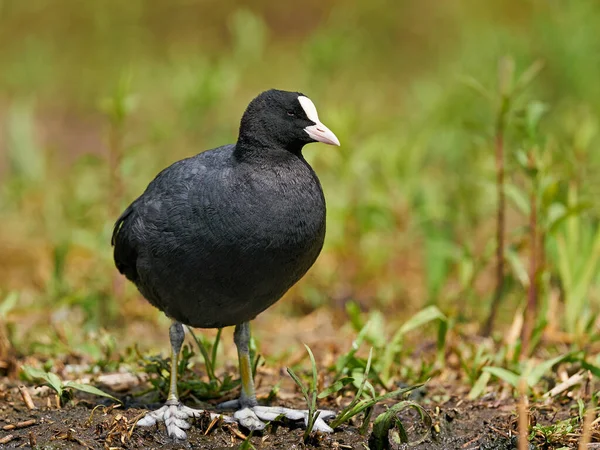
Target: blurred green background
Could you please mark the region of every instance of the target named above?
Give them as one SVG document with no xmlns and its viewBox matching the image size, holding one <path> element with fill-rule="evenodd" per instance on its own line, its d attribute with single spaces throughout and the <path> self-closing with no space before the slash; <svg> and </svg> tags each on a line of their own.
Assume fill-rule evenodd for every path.
<svg viewBox="0 0 600 450">
<path fill-rule="evenodd" d="M 512 98 L 505 127 L 507 216 L 506 285 L 496 329 L 501 331 L 525 305 L 528 284 L 529 227 L 532 203 L 536 211 L 541 245 L 537 278 L 539 305 L 536 321 L 546 330 L 564 331 L 583 340 L 594 332 L 600 303 L 598 259 L 600 255 L 599 207 L 600 3 L 593 0 L 404 1 L 312 0 L 301 2 L 166 0 L 142 1 L 0 0 L 0 306 L 0 319 L 10 317 L 13 342 L 41 347 L 43 330 L 58 323 L 93 332 L 101 327 L 131 338 L 147 324 L 167 322 L 114 272 L 110 243 L 111 228 L 120 211 L 141 192 L 158 171 L 175 160 L 235 140 L 241 115 L 248 102 L 263 89 L 274 88 L 300 91 L 313 99 L 324 122 L 341 138 L 340 150 L 313 144 L 304 152 L 322 180 L 328 204 L 328 232 L 324 252 L 309 274 L 268 317 L 304 314 L 326 306 L 342 324 L 349 301 L 365 310 L 382 309 L 389 321 L 399 323 L 429 304 L 460 321 L 482 324 L 488 314 L 495 286 L 493 262 L 496 204 L 494 143 L 503 89 L 535 63 L 543 69 Z M 167 331 L 153 334 L 164 342 Z"/>
</svg>

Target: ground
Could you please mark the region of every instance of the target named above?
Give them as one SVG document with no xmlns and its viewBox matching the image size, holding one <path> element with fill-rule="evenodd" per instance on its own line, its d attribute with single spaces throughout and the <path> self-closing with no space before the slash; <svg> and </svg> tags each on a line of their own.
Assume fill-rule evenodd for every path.
<svg viewBox="0 0 600 450">
<path fill-rule="evenodd" d="M 0 396 L 0 448 L 76 449 L 80 448 L 99 449 L 186 449 L 191 448 L 212 449 L 239 448 L 249 432 L 234 425 L 214 424 L 207 418 L 200 418 L 188 432 L 188 441 L 175 441 L 167 437 L 163 426 L 148 428 L 134 427 L 135 422 L 144 414 L 145 409 L 133 403 L 127 405 L 131 398 L 123 395 L 124 406 L 110 407 L 108 402 L 99 402 L 97 398 L 78 394 L 79 401 L 62 408 L 57 407 L 52 395 L 45 398 L 33 394 L 36 409 L 31 410 L 27 408 L 15 383 L 4 384 Z M 454 386 L 439 386 L 423 390 L 413 399 L 424 405 L 433 419 L 433 426 L 427 439 L 418 445 L 409 447 L 414 449 L 443 450 L 461 449 L 470 450 L 502 450 L 517 449 L 516 426 L 516 405 L 513 399 L 498 400 L 490 397 L 475 401 L 465 401 L 466 393 Z M 263 434 L 251 436 L 249 442 L 258 449 L 290 449 L 311 448 L 334 449 L 369 449 L 369 435 L 359 434 L 358 423 L 338 428 L 333 434 L 314 436 L 308 445 L 303 444 L 303 429 L 289 424 L 271 424 Z M 531 418 L 541 424 L 552 424 L 564 418 L 568 408 L 560 408 L 558 415 L 556 408 L 540 404 L 532 408 Z M 400 417 L 411 439 L 417 440 L 426 431 L 414 413 L 406 412 Z M 285 396 L 285 406 L 302 407 L 302 399 L 296 395 Z M 530 448 L 576 448 L 568 446 L 568 436 L 562 436 L 562 444 L 539 446 L 530 445 Z M 409 448 L 395 443 L 390 439 L 390 449 Z M 386 407 L 379 405 L 374 417 Z M 335 404 L 321 406 L 336 408 Z"/>
<path fill-rule="evenodd" d="M 371 417 L 371 425 L 365 434 L 360 433 L 361 415 L 336 429 L 333 434 L 312 436 L 306 445 L 303 441 L 303 429 L 293 424 L 272 424 L 262 433 L 253 435 L 237 426 L 211 422 L 208 418 L 199 418 L 188 432 L 189 440 L 176 442 L 166 436 L 164 426 L 145 428 L 133 426 L 147 409 L 160 407 L 156 389 L 148 382 L 158 373 L 148 368 L 148 361 L 160 362 L 163 376 L 168 373 L 168 359 L 147 348 L 141 353 L 131 342 L 143 342 L 153 348 L 165 350 L 165 335 L 147 326 L 140 328 L 132 321 L 126 337 L 119 338 L 111 356 L 93 358 L 82 350 L 62 350 L 55 358 L 37 354 L 19 355 L 14 348 L 6 353 L 5 359 L 0 358 L 0 448 L 79 449 L 184 449 L 188 448 L 211 449 L 238 448 L 246 441 L 257 449 L 364 449 L 375 448 L 371 432 L 373 420 L 398 400 L 408 399 L 421 405 L 432 418 L 432 426 L 426 428 L 414 410 L 403 410 L 399 417 L 415 450 L 517 450 L 518 423 L 518 404 L 511 386 L 494 379 L 478 400 L 468 400 L 471 386 L 451 351 L 442 370 L 428 369 L 425 375 L 417 370 L 421 363 L 435 359 L 435 343 L 426 339 L 402 356 L 402 365 L 396 366 L 391 388 L 399 387 L 404 373 L 412 373 L 412 381 L 426 380 L 424 386 L 411 392 L 407 397 L 378 403 Z M 340 377 L 331 373 L 341 356 L 347 355 L 356 334 L 349 327 L 335 328 L 328 312 L 318 312 L 303 318 L 288 319 L 281 315 L 276 322 L 257 317 L 255 329 L 261 353 L 273 357 L 257 366 L 256 384 L 259 401 L 287 407 L 306 408 L 306 400 L 285 370 L 294 366 L 305 382 L 310 379 L 307 354 L 302 343 L 308 343 L 317 358 L 319 392 Z M 530 447 L 546 450 L 576 448 L 581 431 L 580 413 L 577 398 L 587 403 L 594 389 L 594 378 L 582 378 L 582 382 L 547 401 L 542 394 L 548 389 L 564 382 L 573 373 L 557 376 L 549 374 L 547 386 L 530 397 Z M 197 352 L 183 365 L 180 380 L 180 392 L 188 406 L 213 410 L 216 403 L 237 397 L 239 390 L 235 386 L 223 393 L 207 395 L 191 394 L 195 383 L 208 381 L 205 365 L 191 338 L 184 347 Z M 72 380 L 96 386 L 118 398 L 122 403 L 76 391 L 72 399 L 59 405 L 58 396 L 41 381 L 24 378 L 23 365 L 52 371 L 63 381 Z M 236 356 L 230 329 L 224 329 L 219 348 L 220 360 L 216 375 L 221 380 L 237 377 Z M 345 389 L 318 401 L 318 407 L 340 411 L 355 396 L 356 390 L 350 385 Z M 484 342 L 479 337 L 460 334 L 460 342 L 482 348 Z M 390 449 L 409 448 L 395 442 L 393 429 L 388 436 Z M 592 427 L 591 443 L 600 442 L 600 433 Z M 209 342 L 215 338 L 216 330 L 202 330 Z M 101 343 L 104 338 L 92 333 L 92 342 Z M 165 378 L 158 378 L 160 386 L 165 396 Z M 365 350 L 361 348 L 360 361 L 365 361 Z M 600 444 L 590 444 L 587 449 L 600 448 Z M 198 396 L 208 402 L 198 406 Z"/>
</svg>

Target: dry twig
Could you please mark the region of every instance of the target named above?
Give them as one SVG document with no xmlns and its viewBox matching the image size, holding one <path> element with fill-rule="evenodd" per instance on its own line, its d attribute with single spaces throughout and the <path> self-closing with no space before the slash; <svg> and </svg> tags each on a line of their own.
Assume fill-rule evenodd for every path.
<svg viewBox="0 0 600 450">
<path fill-rule="evenodd" d="M 24 428 L 37 424 L 37 420 L 35 419 L 29 419 L 31 420 L 24 421 L 14 424 L 5 425 L 2 429 L 6 431 L 17 429 Z"/>
<path fill-rule="evenodd" d="M 29 410 L 33 410 L 37 408 L 36 407 L 29 393 L 29 392 L 25 386 L 22 385 L 18 387 L 19 391 L 24 403 Z"/>
<path fill-rule="evenodd" d="M 584 380 L 584 372 L 578 372 L 573 375 L 563 382 L 556 386 L 544 395 L 549 401 L 553 397 L 567 390 Z"/>
<path fill-rule="evenodd" d="M 582 434 L 579 443 L 578 450 L 587 450 L 591 441 L 592 433 L 592 424 L 594 423 L 595 415 L 595 408 L 590 403 L 586 412 L 582 429 Z"/>
<path fill-rule="evenodd" d="M 519 385 L 519 397 L 520 397 L 518 405 L 518 430 L 519 434 L 518 441 L 518 450 L 528 450 L 528 433 L 529 423 L 528 400 L 526 394 L 526 381 L 523 377 Z"/>
<path fill-rule="evenodd" d="M 13 440 L 15 437 L 14 435 L 10 434 L 2 438 L 0 438 L 0 444 L 6 444 Z"/>
</svg>

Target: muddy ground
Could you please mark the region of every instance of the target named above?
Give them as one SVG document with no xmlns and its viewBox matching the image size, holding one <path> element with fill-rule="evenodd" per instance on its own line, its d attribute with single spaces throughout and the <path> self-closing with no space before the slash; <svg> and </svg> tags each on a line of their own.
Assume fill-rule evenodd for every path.
<svg viewBox="0 0 600 450">
<path fill-rule="evenodd" d="M 202 449 L 213 450 L 240 447 L 249 431 L 233 425 L 215 424 L 211 427 L 209 418 L 199 418 L 188 432 L 188 441 L 175 441 L 167 437 L 163 426 L 148 428 L 134 427 L 135 422 L 143 415 L 145 408 L 158 406 L 132 403 L 128 397 L 122 397 L 125 404 L 116 408 L 104 405 L 96 398 L 78 395 L 77 403 L 58 409 L 53 396 L 41 397 L 38 390 L 30 389 L 36 409 L 28 409 L 16 385 L 5 383 L 0 393 L 0 448 L 79 449 Z M 420 444 L 410 446 L 395 443 L 391 438 L 389 448 L 396 449 L 412 448 L 417 449 L 505 450 L 517 449 L 516 403 L 511 399 L 500 400 L 489 397 L 475 402 L 466 401 L 466 392 L 452 392 L 453 386 L 438 386 L 424 391 L 416 400 L 426 408 L 433 420 L 433 428 L 426 430 L 414 412 L 408 411 L 399 415 L 412 440 L 417 440 L 422 433 L 429 433 L 429 437 Z M 331 449 L 368 449 L 370 431 L 364 436 L 359 433 L 358 422 L 342 426 L 332 434 L 315 436 L 308 445 L 303 443 L 303 429 L 292 424 L 270 424 L 262 434 L 250 436 L 250 441 L 256 449 L 299 449 L 308 448 Z M 551 424 L 568 417 L 570 408 L 564 404 L 560 407 L 539 404 L 532 407 L 530 419 L 540 424 Z M 576 448 L 576 437 L 564 435 L 554 444 L 529 445 L 530 449 Z M 302 408 L 302 400 L 294 394 L 277 403 Z M 385 406 L 379 405 L 373 417 L 384 410 Z M 338 409 L 338 405 L 319 405 Z"/>
</svg>

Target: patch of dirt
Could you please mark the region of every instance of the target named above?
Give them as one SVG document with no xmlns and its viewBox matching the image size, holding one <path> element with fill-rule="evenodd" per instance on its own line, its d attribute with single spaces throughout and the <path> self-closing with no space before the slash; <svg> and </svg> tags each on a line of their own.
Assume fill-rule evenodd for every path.
<svg viewBox="0 0 600 450">
<path fill-rule="evenodd" d="M 0 392 L 0 448 L 86 449 L 199 449 L 216 450 L 239 447 L 249 432 L 232 425 L 215 424 L 211 427 L 209 417 L 198 418 L 188 432 L 188 441 L 175 441 L 168 438 L 163 425 L 147 428 L 133 426 L 146 410 L 136 403 L 117 408 L 96 404 L 94 399 L 79 401 L 77 405 L 57 409 L 51 400 L 33 396 L 37 409 L 28 410 L 15 386 Z M 428 431 L 431 435 L 419 445 L 396 444 L 391 438 L 389 449 L 443 450 L 517 450 L 516 427 L 516 405 L 512 399 L 502 401 L 491 399 L 472 402 L 463 401 L 463 394 L 448 396 L 448 386 L 436 390 L 445 393 L 444 400 L 435 401 L 439 396 L 429 394 L 417 400 L 432 416 L 434 426 L 432 430 L 425 430 L 416 413 L 411 410 L 401 413 L 400 417 L 411 439 L 416 440 Z M 307 446 L 302 442 L 303 428 L 288 424 L 271 424 L 264 432 L 249 439 L 256 449 L 369 449 L 369 433 L 364 436 L 359 433 L 360 418 L 354 423 L 342 426 L 332 434 L 316 436 Z M 560 419 L 553 408 L 540 406 L 532 408 L 532 417 L 539 423 L 552 423 Z M 295 400 L 283 402 L 288 406 L 302 407 L 302 402 Z M 384 411 L 384 406 L 378 406 L 373 417 Z M 562 407 L 561 414 L 568 418 L 568 408 Z M 338 409 L 337 405 L 319 405 Z M 560 447 L 545 446 L 550 449 Z M 147 405 L 152 408 L 159 405 Z"/>
</svg>

